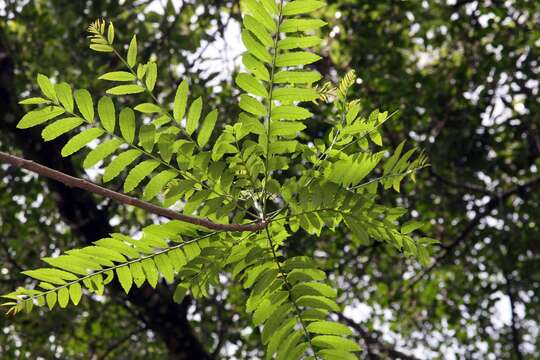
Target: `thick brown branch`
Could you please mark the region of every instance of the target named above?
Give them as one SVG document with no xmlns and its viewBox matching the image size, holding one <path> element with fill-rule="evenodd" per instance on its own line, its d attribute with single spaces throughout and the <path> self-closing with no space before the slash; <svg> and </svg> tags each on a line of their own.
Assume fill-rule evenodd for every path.
<svg viewBox="0 0 540 360">
<path fill-rule="evenodd" d="M 172 210 L 163 208 L 153 204 L 100 186 L 87 180 L 77 178 L 28 160 L 2 152 L 0 152 L 0 162 L 8 163 L 14 166 L 35 172 L 40 175 L 50 178 L 63 183 L 68 186 L 77 188 L 112 199 L 121 203 L 137 207 L 160 216 L 201 226 L 209 229 L 223 231 L 246 231 L 253 232 L 261 230 L 267 225 L 266 221 L 261 221 L 257 223 L 247 224 L 221 224 L 213 222 L 209 220 L 178 213 Z"/>
</svg>

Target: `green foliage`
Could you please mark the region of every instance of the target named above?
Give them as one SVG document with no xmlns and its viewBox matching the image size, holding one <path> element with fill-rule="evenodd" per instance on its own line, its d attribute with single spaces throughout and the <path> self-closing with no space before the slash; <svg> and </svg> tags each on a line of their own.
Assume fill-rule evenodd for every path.
<svg viewBox="0 0 540 360">
<path fill-rule="evenodd" d="M 431 239 L 414 239 L 413 234 L 423 223 L 399 223 L 407 211 L 402 208 L 390 208 L 377 203 L 379 192 L 392 188 L 399 192 L 401 181 L 426 165 L 426 157 L 412 149 L 405 152 L 402 142 L 390 157 L 383 149 L 380 127 L 392 116 L 378 110 L 365 115 L 359 101 L 348 97 L 349 90 L 356 83 L 356 73 L 350 72 L 336 85 L 315 86 L 323 75 L 307 66 L 321 57 L 308 49 L 319 45 L 321 38 L 315 34 L 326 24 L 315 12 L 325 5 L 319 1 L 301 0 L 285 2 L 247 0 L 241 2 L 244 12 L 242 38 L 247 50 L 242 59 L 246 70 L 237 76 L 236 83 L 243 92 L 239 97 L 239 108 L 243 111 L 231 126 L 220 123 L 218 109 L 209 109 L 202 97 L 192 94 L 187 79 L 181 82 L 169 104 L 159 101 L 154 91 L 159 78 L 156 62 L 141 59 L 134 35 L 125 55 L 114 44 L 115 30 L 111 22 L 97 21 L 89 27 L 91 50 L 115 55 L 124 66 L 99 76 L 100 80 L 113 83 L 100 98 L 83 89 L 74 90 L 66 83 L 55 84 L 41 73 L 36 79 L 44 97 L 25 99 L 22 104 L 41 105 L 21 118 L 18 128 L 28 128 L 51 122 L 43 131 L 43 140 L 48 141 L 68 132 L 71 137 L 60 153 L 67 157 L 89 147 L 83 162 L 84 168 L 101 167 L 102 181 L 108 182 L 120 177 L 124 192 L 137 192 L 143 199 L 224 224 L 265 222 L 262 231 L 238 233 L 222 231 L 200 235 L 203 229 L 174 221 L 144 228 L 140 240 L 116 233 L 88 247 L 67 251 L 64 255 L 42 259 L 52 267 L 28 271 L 24 274 L 39 281 L 36 288 L 20 288 L 6 296 L 10 313 L 32 310 L 33 306 L 66 307 L 68 303 L 78 304 L 83 293 L 102 294 L 105 286 L 116 278 L 125 292 L 146 282 L 155 287 L 161 276 L 169 283 L 179 279 L 174 296 L 178 302 L 188 294 L 203 299 L 219 282 L 219 274 L 226 273 L 246 289 L 245 310 L 255 326 L 262 327 L 261 338 L 266 347 L 266 358 L 295 359 L 309 356 L 319 359 L 352 359 L 361 348 L 350 339 L 351 331 L 347 326 L 331 321 L 331 314 L 342 311 L 335 300 L 338 295 L 317 260 L 303 256 L 289 257 L 283 251 L 287 239 L 300 231 L 318 238 L 324 231 L 349 230 L 351 246 L 358 247 L 373 239 L 389 244 L 407 256 L 415 256 L 423 263 L 427 263 Z M 306 143 L 302 134 L 310 125 L 319 100 L 334 103 L 337 120 L 331 120 L 331 129 L 325 137 Z M 124 95 L 140 94 L 133 108 L 124 105 Z M 373 176 L 382 162 L 382 176 Z M 286 179 L 273 175 L 287 173 Z M 97 102 L 97 119 L 95 115 L 94 98 Z"/>
</svg>

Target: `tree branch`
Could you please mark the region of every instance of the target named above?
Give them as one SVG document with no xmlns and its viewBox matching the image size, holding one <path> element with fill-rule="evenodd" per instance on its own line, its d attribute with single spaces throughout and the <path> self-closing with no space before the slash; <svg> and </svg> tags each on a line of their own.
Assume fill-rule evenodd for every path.
<svg viewBox="0 0 540 360">
<path fill-rule="evenodd" d="M 358 332 L 361 338 L 363 339 L 370 354 L 385 354 L 393 359 L 410 360 L 418 360 L 416 357 L 409 355 L 395 349 L 389 345 L 385 343 L 376 335 L 370 333 L 364 328 L 359 324 L 352 319 L 346 316 L 339 312 L 338 316 L 340 320 L 344 321 L 348 325 Z"/>
<path fill-rule="evenodd" d="M 513 188 L 495 195 L 491 199 L 479 213 L 470 221 L 457 238 L 456 238 L 447 246 L 443 247 L 444 252 L 434 259 L 435 260 L 429 267 L 425 268 L 414 277 L 402 292 L 406 292 L 415 286 L 423 278 L 447 259 L 453 252 L 475 229 L 485 217 L 489 215 L 501 202 L 511 196 L 526 190 L 526 189 L 540 184 L 540 177 L 537 177 L 518 185 Z"/>
<path fill-rule="evenodd" d="M 219 224 L 207 219 L 181 214 L 169 209 L 163 208 L 153 204 L 100 186 L 90 181 L 71 176 L 61 172 L 28 160 L 9 154 L 0 151 L 0 161 L 21 168 L 35 172 L 40 175 L 61 182 L 67 186 L 74 187 L 96 194 L 109 198 L 124 204 L 134 206 L 160 216 L 201 226 L 209 229 L 223 231 L 246 231 L 255 232 L 264 228 L 267 224 L 266 220 L 262 220 L 256 223 L 246 224 Z"/>
</svg>

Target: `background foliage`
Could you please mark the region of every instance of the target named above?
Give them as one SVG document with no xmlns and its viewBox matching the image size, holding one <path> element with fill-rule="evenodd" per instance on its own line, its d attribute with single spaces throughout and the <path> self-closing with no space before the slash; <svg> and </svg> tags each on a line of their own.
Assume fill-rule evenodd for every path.
<svg viewBox="0 0 540 360">
<path fill-rule="evenodd" d="M 356 70 L 362 82 L 354 89 L 364 108 L 400 109 L 398 118 L 384 124 L 385 138 L 396 147 L 405 138 L 426 150 L 433 167 L 422 172 L 414 189 L 405 187 L 399 195 L 386 193 L 385 202 L 417 209 L 423 219 L 433 219 L 427 234 L 442 241 L 431 266 L 424 269 L 378 242 L 355 248 L 344 248 L 340 236 L 322 239 L 320 246 L 331 255 L 328 266 L 338 271 L 340 288 L 347 289 L 339 301 L 350 306 L 344 317 L 367 350 L 364 357 L 470 358 L 535 359 L 538 347 L 539 290 L 538 175 L 540 144 L 538 86 L 540 35 L 538 28 L 540 5 L 533 1 L 406 1 L 328 1 L 329 40 L 323 47 L 324 61 L 317 66 L 326 79 L 335 79 L 349 68 Z M 127 34 L 136 33 L 144 56 L 156 55 L 163 83 L 173 83 L 188 68 L 192 88 L 217 106 L 236 112 L 231 76 L 219 76 L 223 69 L 204 56 L 204 48 L 219 46 L 240 18 L 237 2 L 188 1 L 182 2 L 130 1 L 73 2 L 69 1 L 5 1 L 0 4 L 0 148 L 68 172 L 82 168 L 58 156 L 63 141 L 42 144 L 39 134 L 14 129 L 23 112 L 16 102 L 30 92 L 36 72 L 54 75 L 61 69 L 64 81 L 104 91 L 104 83 L 92 80 L 117 64 L 104 63 L 112 58 L 93 56 L 84 40 L 86 26 L 96 18 L 105 16 L 123 29 L 117 42 L 128 43 Z M 158 293 L 142 290 L 127 297 L 113 290 L 103 302 L 85 301 L 78 307 L 34 317 L 1 320 L 0 354 L 7 358 L 195 358 L 250 358 L 259 347 L 259 336 L 237 316 L 241 288 L 226 295 L 217 293 L 211 300 L 193 302 L 189 297 L 180 306 L 172 303 L 172 291 L 163 285 Z M 64 249 L 80 246 L 114 231 L 130 232 L 134 225 L 150 221 L 143 214 L 1 165 L 0 227 L 1 286 L 4 293 L 22 283 L 19 271 L 39 266 L 39 257 Z M 291 243 L 290 253 L 311 253 L 314 245 L 300 237 Z M 210 54 L 231 61 L 230 54 L 217 50 Z"/>
</svg>

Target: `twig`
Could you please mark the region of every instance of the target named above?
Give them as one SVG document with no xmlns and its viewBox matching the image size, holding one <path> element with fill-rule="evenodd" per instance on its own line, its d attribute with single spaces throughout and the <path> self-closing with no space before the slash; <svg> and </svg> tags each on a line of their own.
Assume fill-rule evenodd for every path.
<svg viewBox="0 0 540 360">
<path fill-rule="evenodd" d="M 163 208 L 153 204 L 100 186 L 87 180 L 77 178 L 28 160 L 2 152 L 0 152 L 0 161 L 35 172 L 40 175 L 56 180 L 63 183 L 68 186 L 77 188 L 109 198 L 124 204 L 134 206 L 160 216 L 201 226 L 209 229 L 223 231 L 246 231 L 255 232 L 260 230 L 267 226 L 267 222 L 263 219 L 256 223 L 246 224 L 224 224 L 216 223 L 210 220 L 187 215 L 181 214 L 169 209 Z"/>
</svg>

